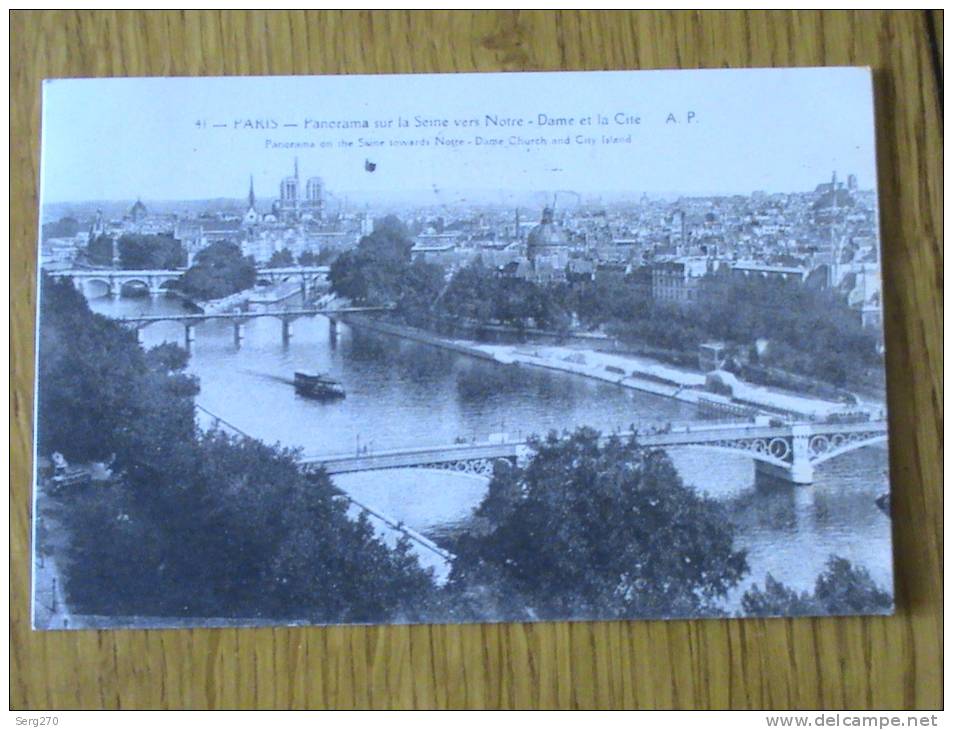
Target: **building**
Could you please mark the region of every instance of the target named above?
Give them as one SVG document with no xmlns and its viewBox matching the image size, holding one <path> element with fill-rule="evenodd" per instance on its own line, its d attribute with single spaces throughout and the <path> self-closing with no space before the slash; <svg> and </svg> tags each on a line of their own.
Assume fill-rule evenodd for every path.
<svg viewBox="0 0 953 730">
<path fill-rule="evenodd" d="M 697 258 L 684 257 L 676 259 L 656 262 L 652 266 L 652 296 L 654 300 L 690 304 L 696 302 L 698 298 L 698 291 L 701 280 L 710 270 L 710 261 L 705 258 Z"/>
<path fill-rule="evenodd" d="M 706 373 L 712 371 L 721 370 L 724 366 L 727 360 L 727 347 L 725 343 L 717 341 L 712 341 L 699 344 L 698 358 L 699 368 Z"/>
<path fill-rule="evenodd" d="M 540 223 L 531 229 L 527 237 L 526 251 L 528 259 L 532 265 L 541 258 L 550 256 L 568 248 L 569 242 L 565 230 L 553 222 L 554 210 L 548 206 L 543 209 Z"/>
<path fill-rule="evenodd" d="M 374 231 L 374 220 L 366 211 L 361 218 L 360 223 L 360 236 L 362 237 L 371 235 Z"/>
<path fill-rule="evenodd" d="M 312 177 L 307 180 L 306 187 L 305 209 L 303 215 L 316 220 L 321 220 L 323 216 L 323 207 L 324 185 L 323 180 L 319 177 Z"/>
<path fill-rule="evenodd" d="M 147 217 L 148 211 L 146 207 L 138 197 L 136 201 L 129 211 L 129 216 L 133 223 L 140 223 Z"/>
<path fill-rule="evenodd" d="M 755 277 L 777 282 L 796 281 L 804 283 L 809 273 L 809 269 L 805 267 L 783 266 L 778 266 L 749 261 L 747 262 L 738 262 L 731 265 L 731 273 L 735 276 L 747 278 Z"/>
<path fill-rule="evenodd" d="M 243 218 L 243 223 L 247 226 L 256 225 L 262 221 L 262 217 L 256 209 L 256 202 L 254 190 L 254 184 L 253 177 L 250 176 L 250 184 L 248 196 L 248 207 Z"/>
<path fill-rule="evenodd" d="M 854 201 L 850 192 L 842 182 L 838 182 L 836 172 L 834 172 L 830 183 L 819 184 L 815 190 L 816 197 L 813 203 L 814 218 L 817 225 L 833 224 L 838 221 L 853 207 Z"/>
<path fill-rule="evenodd" d="M 859 313 L 861 323 L 864 328 L 878 328 L 882 326 L 881 291 L 881 276 L 878 264 L 869 263 L 855 265 L 852 271 L 847 274 L 841 284 L 841 289 L 847 289 L 847 302 L 850 307 Z"/>
<path fill-rule="evenodd" d="M 531 229 L 526 239 L 526 255 L 532 278 L 548 282 L 565 280 L 565 271 L 569 258 L 569 238 L 564 228 L 554 222 L 554 209 L 548 206 L 543 209 L 540 223 Z"/>
<path fill-rule="evenodd" d="M 279 218 L 282 222 L 296 220 L 299 214 L 299 178 L 298 159 L 295 157 L 294 166 L 294 175 L 283 178 L 279 187 L 279 196 L 277 213 Z"/>
<path fill-rule="evenodd" d="M 294 173 L 282 179 L 279 188 L 279 198 L 275 203 L 272 211 L 278 222 L 286 224 L 299 222 L 303 220 L 322 220 L 324 211 L 324 181 L 319 177 L 312 177 L 308 179 L 302 195 L 302 188 L 300 181 L 298 158 L 294 160 Z"/>
</svg>

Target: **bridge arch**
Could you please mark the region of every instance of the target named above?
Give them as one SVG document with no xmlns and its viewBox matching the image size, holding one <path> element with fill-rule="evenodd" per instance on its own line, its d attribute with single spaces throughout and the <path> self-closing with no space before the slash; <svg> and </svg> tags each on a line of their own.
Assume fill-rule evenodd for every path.
<svg viewBox="0 0 953 730">
<path fill-rule="evenodd" d="M 112 291 L 112 286 L 110 281 L 105 278 L 86 278 L 79 281 L 80 289 L 87 299 L 109 297 Z"/>
<path fill-rule="evenodd" d="M 813 452 L 809 462 L 814 466 L 821 464 L 844 454 L 879 443 L 885 443 L 887 440 L 887 433 L 873 435 L 866 435 L 862 438 L 852 439 L 845 439 L 836 443 L 834 438 L 828 440 L 830 446 L 826 450 L 819 452 Z"/>
<path fill-rule="evenodd" d="M 764 451 L 756 448 L 744 448 L 714 444 L 699 443 L 695 444 L 689 443 L 685 444 L 662 445 L 648 447 L 665 450 L 676 449 L 696 448 L 736 456 L 752 459 L 786 469 L 790 468 L 792 462 L 775 456 L 770 451 L 770 445 Z M 766 440 L 769 444 L 771 440 Z"/>
<path fill-rule="evenodd" d="M 149 295 L 150 287 L 148 281 L 138 278 L 123 279 L 119 287 L 119 292 L 121 296 L 134 296 L 139 297 Z"/>
</svg>

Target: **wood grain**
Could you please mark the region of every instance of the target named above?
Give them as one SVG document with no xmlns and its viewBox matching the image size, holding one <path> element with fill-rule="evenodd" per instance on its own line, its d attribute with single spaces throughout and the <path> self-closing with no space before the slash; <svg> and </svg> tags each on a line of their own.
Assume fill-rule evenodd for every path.
<svg viewBox="0 0 953 730">
<path fill-rule="evenodd" d="M 11 12 L 11 314 L 12 318 L 11 513 L 11 702 L 13 708 L 477 708 L 936 708 L 941 704 L 942 378 L 941 170 L 942 116 L 926 12 L 174 12 Z M 759 66 L 868 65 L 875 69 L 883 237 L 891 444 L 899 611 L 895 617 L 344 628 L 33 633 L 29 626 L 30 464 L 39 138 L 40 79 L 67 76 L 307 74 Z M 942 40 L 942 13 L 933 14 L 934 33 Z"/>
</svg>

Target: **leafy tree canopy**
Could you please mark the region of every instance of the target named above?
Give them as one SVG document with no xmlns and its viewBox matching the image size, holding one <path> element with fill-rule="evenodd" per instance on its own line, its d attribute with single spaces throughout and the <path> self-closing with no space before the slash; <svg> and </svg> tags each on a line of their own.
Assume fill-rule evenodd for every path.
<svg viewBox="0 0 953 730">
<path fill-rule="evenodd" d="M 186 253 L 181 241 L 166 235 L 123 234 L 117 241 L 120 264 L 125 269 L 175 269 L 182 268 L 186 263 Z"/>
<path fill-rule="evenodd" d="M 396 216 L 388 216 L 375 222 L 375 231 L 362 238 L 355 249 L 341 254 L 332 263 L 329 275 L 333 291 L 356 301 L 366 301 L 376 303 L 395 303 L 406 285 L 404 279 L 411 264 L 411 250 L 414 244 L 406 227 Z"/>
<path fill-rule="evenodd" d="M 80 224 L 78 220 L 71 216 L 64 216 L 57 221 L 43 224 L 42 229 L 42 234 L 43 240 L 54 238 L 71 238 L 77 235 L 80 230 Z"/>
<path fill-rule="evenodd" d="M 298 264 L 302 266 L 313 266 L 326 265 L 334 258 L 335 254 L 334 250 L 329 248 L 323 248 L 317 253 L 310 250 L 303 251 L 298 258 Z"/>
<path fill-rule="evenodd" d="M 437 592 L 430 572 L 421 569 L 406 542 L 391 550 L 378 539 L 366 518 L 354 520 L 326 474 L 302 472 L 295 452 L 268 446 L 257 440 L 200 432 L 194 425 L 194 400 L 199 384 L 184 372 L 188 353 L 168 343 L 144 352 L 133 335 L 116 323 L 91 312 L 82 296 L 68 283 L 58 283 L 43 276 L 38 435 L 41 455 L 58 449 L 72 460 L 107 459 L 113 454 L 114 484 L 64 496 L 62 519 L 69 536 L 65 558 L 65 586 L 71 609 L 79 613 L 134 616 L 254 617 L 305 619 L 317 622 L 421 620 L 435 605 Z"/>
<path fill-rule="evenodd" d="M 569 316 L 553 292 L 531 281 L 501 275 L 496 271 L 483 265 L 482 261 L 478 259 L 456 272 L 440 302 L 441 310 L 452 316 L 485 324 L 502 324 L 520 327 L 535 326 L 543 329 L 564 330 L 569 327 Z"/>
<path fill-rule="evenodd" d="M 86 256 L 90 264 L 95 266 L 108 267 L 113 265 L 114 248 L 118 245 L 114 239 L 104 234 L 98 236 L 88 241 L 86 251 Z"/>
<path fill-rule="evenodd" d="M 267 267 L 272 268 L 290 267 L 295 265 L 295 260 L 291 251 L 287 249 L 282 249 L 274 252 L 267 263 Z"/>
<path fill-rule="evenodd" d="M 135 336 L 108 319 L 91 312 L 82 294 L 69 284 L 44 277 L 41 283 L 42 289 L 39 336 L 38 407 L 38 432 L 39 450 L 44 456 L 58 450 L 68 458 L 81 460 L 106 459 L 115 454 L 119 462 L 128 465 L 134 464 L 142 453 L 167 454 L 177 441 L 191 438 L 193 416 L 192 396 L 198 391 L 195 381 L 182 373 L 187 354 L 175 345 L 165 345 L 145 353 L 137 346 Z"/>
<path fill-rule="evenodd" d="M 211 244 L 196 255 L 193 264 L 180 279 L 180 289 L 188 295 L 203 300 L 218 299 L 254 286 L 256 279 L 256 271 L 252 257 L 243 256 L 239 247 L 232 243 L 218 241 Z"/>
<path fill-rule="evenodd" d="M 483 530 L 461 537 L 453 547 L 457 557 L 451 579 L 454 588 L 479 605 L 486 597 L 478 586 L 491 585 L 500 602 L 498 609 L 509 618 L 607 617 L 634 618 L 709 615 L 718 613 L 717 601 L 748 572 L 745 553 L 733 547 L 734 529 L 719 504 L 684 485 L 664 452 L 647 452 L 635 444 L 612 437 L 602 446 L 598 432 L 584 428 L 560 439 L 554 434 L 530 444 L 536 453 L 525 468 L 498 468 L 477 514 L 484 522 Z"/>
<path fill-rule="evenodd" d="M 799 594 L 778 581 L 769 574 L 766 579 L 764 590 L 754 584 L 742 597 L 743 615 L 755 616 L 836 615 L 887 613 L 893 609 L 893 596 L 875 583 L 865 568 L 855 566 L 847 559 L 831 555 L 824 570 L 817 578 L 813 594 L 806 592 Z"/>
</svg>

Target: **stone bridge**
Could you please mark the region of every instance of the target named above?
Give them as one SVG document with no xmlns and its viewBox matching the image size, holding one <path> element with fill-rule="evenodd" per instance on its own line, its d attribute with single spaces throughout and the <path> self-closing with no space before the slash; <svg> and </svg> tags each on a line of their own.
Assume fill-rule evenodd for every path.
<svg viewBox="0 0 953 730">
<path fill-rule="evenodd" d="M 306 300 L 314 288 L 327 283 L 330 268 L 326 266 L 295 266 L 293 267 L 267 268 L 258 269 L 256 283 L 274 285 L 289 281 L 298 283 Z"/>
<path fill-rule="evenodd" d="M 87 299 L 106 296 L 117 298 L 121 296 L 124 290 L 127 293 L 147 291 L 151 297 L 162 294 L 182 277 L 184 270 L 158 270 L 78 269 L 50 272 L 53 277 L 59 279 L 69 279 L 78 290 L 82 292 Z"/>
<path fill-rule="evenodd" d="M 702 448 L 753 458 L 759 475 L 797 484 L 811 484 L 816 466 L 851 451 L 887 440 L 887 425 L 885 421 L 866 421 L 846 424 L 806 423 L 766 426 L 749 423 L 717 424 L 698 422 L 621 434 L 623 438 L 634 436 L 637 443 L 644 447 L 665 449 L 691 447 Z M 524 463 L 533 452 L 525 441 L 508 442 L 465 444 L 342 455 L 308 456 L 302 458 L 302 463 L 322 467 L 330 474 L 402 468 L 427 468 L 446 469 L 490 478 L 496 461 L 502 460 L 515 464 Z"/>
<path fill-rule="evenodd" d="M 161 322 L 181 322 L 185 329 L 185 341 L 187 345 L 194 341 L 195 326 L 210 320 L 225 320 L 232 323 L 236 344 L 244 338 L 244 326 L 250 319 L 265 318 L 276 318 L 282 322 L 282 337 L 284 342 L 289 342 L 292 332 L 292 324 L 297 318 L 324 315 L 330 320 L 330 337 L 334 340 L 337 335 L 337 319 L 340 315 L 352 313 L 363 313 L 388 311 L 393 309 L 394 305 L 360 306 L 329 308 L 314 308 L 282 309 L 254 311 L 239 311 L 223 313 L 214 313 L 139 315 L 117 317 L 113 320 L 131 326 L 139 336 L 143 328 L 151 324 Z"/>
</svg>

